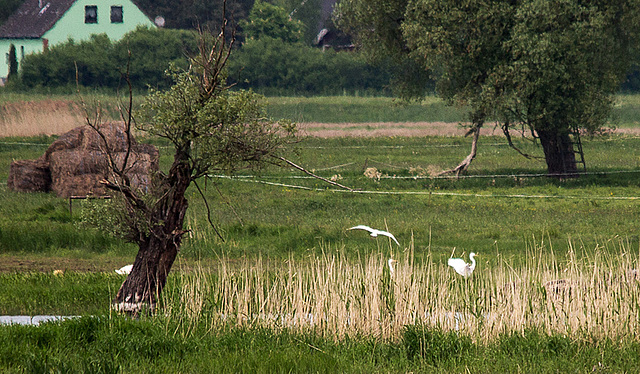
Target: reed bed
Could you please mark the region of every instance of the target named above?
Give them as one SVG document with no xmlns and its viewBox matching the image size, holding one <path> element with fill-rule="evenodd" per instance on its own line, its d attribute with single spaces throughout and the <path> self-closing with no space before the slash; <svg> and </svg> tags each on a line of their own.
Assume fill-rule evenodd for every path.
<svg viewBox="0 0 640 374">
<path fill-rule="evenodd" d="M 72 101 L 64 100 L 44 100 L 40 101 L 25 101 L 7 102 L 0 106 L 0 137 L 28 136 L 49 135 L 60 135 L 74 128 L 85 124 L 82 110 L 78 105 Z"/>
<path fill-rule="evenodd" d="M 32 100 L 0 100 L 0 137 L 24 137 L 44 135 L 61 135 L 76 127 L 85 125 L 87 115 L 94 119 L 96 113 L 100 113 L 104 121 L 120 120 L 120 100 L 115 96 L 92 96 L 85 99 L 85 108 L 78 97 L 62 96 L 60 98 L 50 99 L 37 97 Z M 140 101 L 136 100 L 136 104 Z"/>
<path fill-rule="evenodd" d="M 400 338 L 405 325 L 419 325 L 464 334 L 479 342 L 489 342 L 505 333 L 524 332 L 530 329 L 579 338 L 639 339 L 640 317 L 640 285 L 638 275 L 638 255 L 631 252 L 627 242 L 619 240 L 604 243 L 590 249 L 572 244 L 566 258 L 560 260 L 555 257 L 552 248 L 544 242 L 527 244 L 525 265 L 518 268 L 511 267 L 508 260 L 500 259 L 499 253 L 486 254 L 493 261 L 481 261 L 470 279 L 463 279 L 444 263 L 433 261 L 428 256 L 424 262 L 414 264 L 412 247 L 398 256 L 397 268 L 392 274 L 387 266 L 388 255 L 372 254 L 351 261 L 337 251 L 305 260 L 288 259 L 285 263 L 276 263 L 265 260 L 241 263 L 221 259 L 216 268 L 182 272 L 174 291 L 165 293 L 165 311 L 168 317 L 188 329 L 204 322 L 212 328 L 225 326 L 264 327 L 314 333 L 339 339 L 349 336 L 371 336 L 392 340 Z"/>
</svg>

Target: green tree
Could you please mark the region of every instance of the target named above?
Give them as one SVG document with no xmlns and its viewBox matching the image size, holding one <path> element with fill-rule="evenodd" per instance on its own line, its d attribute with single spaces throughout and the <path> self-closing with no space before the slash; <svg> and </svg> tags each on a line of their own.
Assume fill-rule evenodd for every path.
<svg viewBox="0 0 640 374">
<path fill-rule="evenodd" d="M 540 0 L 474 0 L 462 2 L 451 0 L 342 0 L 337 15 L 338 23 L 358 36 L 360 43 L 372 53 L 408 57 L 430 72 L 436 80 L 438 94 L 450 103 L 470 106 L 470 133 L 475 135 L 471 154 L 451 172 L 463 172 L 475 157 L 479 131 L 488 119 L 498 120 L 506 133 L 516 126 L 530 131 L 531 135 L 539 140 L 545 155 L 548 173 L 552 175 L 574 174 L 577 169 L 570 134 L 582 130 L 594 132 L 603 126 L 612 107 L 612 95 L 617 89 L 633 60 L 638 36 L 640 4 L 637 0 L 591 1 L 566 0 L 551 2 Z M 405 82 L 405 95 L 414 95 L 421 90 L 411 82 Z"/>
<path fill-rule="evenodd" d="M 298 42 L 302 39 L 304 25 L 300 22 L 291 18 L 284 8 L 259 0 L 257 0 L 252 8 L 246 21 L 241 21 L 240 26 L 243 30 L 243 34 L 247 40 L 258 39 L 268 37 L 281 40 L 287 43 L 293 43 Z"/>
<path fill-rule="evenodd" d="M 188 203 L 186 196 L 187 189 L 193 185 L 201 192 L 196 180 L 213 172 L 230 172 L 239 168 L 258 168 L 268 164 L 283 162 L 282 149 L 295 136 L 295 126 L 285 122 L 272 122 L 265 117 L 261 97 L 249 91 L 231 90 L 226 83 L 225 66 L 232 49 L 226 38 L 226 32 L 224 27 L 217 37 L 201 33 L 197 51 L 186 70 L 172 70 L 173 85 L 165 90 L 151 90 L 143 105 L 138 119 L 139 129 L 149 134 L 167 139 L 174 146 L 173 161 L 167 173 L 159 173 L 153 178 L 152 187 L 148 193 L 135 189 L 127 175 L 127 158 L 119 163 L 111 156 L 110 168 L 114 177 L 103 183 L 122 197 L 126 230 L 122 235 L 137 244 L 139 249 L 131 272 L 120 288 L 113 302 L 117 309 L 130 313 L 137 313 L 142 309 L 155 307 L 158 297 L 165 285 L 185 233 L 183 226 Z M 128 116 L 125 134 L 131 135 L 132 117 Z M 100 132 L 101 124 L 88 120 L 89 124 Z M 136 157 L 131 153 L 132 161 Z"/>
<path fill-rule="evenodd" d="M 341 94 L 345 92 L 368 91 L 383 92 L 390 79 L 388 72 L 382 68 L 371 66 L 359 53 L 326 51 L 300 43 L 283 43 L 281 40 L 265 37 L 257 40 L 249 40 L 235 53 L 228 66 L 230 82 L 241 88 L 250 89 L 269 94 Z"/>
<path fill-rule="evenodd" d="M 22 5 L 23 0 L 4 0 L 0 2 L 0 26 L 16 11 L 18 7 Z"/>
<path fill-rule="evenodd" d="M 506 134 L 512 128 L 529 132 L 538 138 L 543 149 L 549 175 L 571 175 L 577 171 L 572 135 L 580 132 L 597 133 L 605 126 L 614 104 L 614 95 L 619 89 L 634 60 L 640 28 L 640 2 L 623 0 L 583 2 L 571 0 L 549 2 L 538 0 L 531 0 L 520 5 L 515 14 L 511 37 L 505 44 L 505 49 L 511 53 L 509 63 L 497 74 L 504 83 L 499 86 L 503 91 L 496 107 Z"/>
<path fill-rule="evenodd" d="M 322 4 L 321 0 L 274 0 L 272 3 L 285 9 L 286 11 L 292 19 L 298 20 L 305 25 L 303 32 L 302 41 L 307 45 L 311 45 L 314 41 L 322 25 L 325 20 L 321 19 L 321 10 Z"/>
<path fill-rule="evenodd" d="M 12 81 L 18 76 L 18 63 L 16 53 L 16 49 L 14 44 L 11 44 L 10 46 L 8 59 L 9 57 L 9 69 L 8 73 L 7 80 Z"/>
</svg>

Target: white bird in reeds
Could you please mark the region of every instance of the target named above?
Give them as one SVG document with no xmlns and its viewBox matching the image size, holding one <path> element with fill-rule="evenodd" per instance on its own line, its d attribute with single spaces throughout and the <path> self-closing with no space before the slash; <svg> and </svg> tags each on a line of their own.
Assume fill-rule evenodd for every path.
<svg viewBox="0 0 640 374">
<path fill-rule="evenodd" d="M 398 262 L 392 258 L 389 258 L 388 261 L 389 272 L 391 277 L 393 277 L 395 273 L 395 267 L 394 265 Z"/>
<path fill-rule="evenodd" d="M 469 256 L 471 263 L 466 263 L 463 259 L 459 258 L 449 258 L 448 263 L 449 266 L 453 267 L 456 272 L 466 278 L 470 276 L 474 270 L 476 266 L 476 262 L 474 258 L 477 255 L 472 251 Z"/>
<path fill-rule="evenodd" d="M 358 225 L 347 229 L 350 230 L 358 229 L 365 230 L 369 232 L 370 232 L 370 236 L 375 238 L 379 235 L 383 235 L 389 237 L 399 245 L 401 244 L 397 241 L 397 240 L 394 235 L 386 231 L 378 230 L 365 225 Z"/>
<path fill-rule="evenodd" d="M 119 269 L 115 270 L 116 273 L 122 275 L 128 274 L 131 272 L 133 265 L 126 265 Z"/>
</svg>

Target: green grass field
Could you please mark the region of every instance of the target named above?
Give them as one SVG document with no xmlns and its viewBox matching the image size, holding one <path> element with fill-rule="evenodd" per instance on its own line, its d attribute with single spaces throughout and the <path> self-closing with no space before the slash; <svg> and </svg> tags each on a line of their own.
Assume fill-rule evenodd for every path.
<svg viewBox="0 0 640 374">
<path fill-rule="evenodd" d="M 136 248 L 79 222 L 89 202 L 72 202 L 47 194 L 20 194 L 0 185 L 0 263 L 0 299 L 0 315 L 43 314 L 96 316 L 39 326 L 0 326 L 0 367 L 7 372 L 286 372 L 636 372 L 640 355 L 638 328 L 640 301 L 638 282 L 625 276 L 628 270 L 640 268 L 639 213 L 640 139 L 628 136 L 582 139 L 588 171 L 579 178 L 561 181 L 546 177 L 544 162 L 522 158 L 498 137 L 483 137 L 468 175 L 456 180 L 435 175 L 456 165 L 469 151 L 470 139 L 450 137 L 305 138 L 289 158 L 317 174 L 355 189 L 350 193 L 289 168 L 270 168 L 257 173 L 212 176 L 200 182 L 215 209 L 213 219 L 226 240 L 220 240 L 206 221 L 205 206 L 192 189 L 186 227 L 191 229 L 165 290 L 164 310 L 158 317 L 131 320 L 110 314 L 109 303 L 124 278 L 112 271 L 133 260 Z M 318 122 L 349 118 L 350 123 L 417 118 L 424 107 L 440 107 L 436 101 L 417 105 L 405 114 L 388 99 L 339 97 L 315 99 L 272 98 L 271 115 Z M 0 181 L 6 181 L 11 160 L 39 158 L 53 137 L 0 138 Z M 467 257 L 469 252 L 480 252 L 478 269 L 467 283 L 445 265 L 451 255 Z M 391 231 L 402 245 L 347 229 L 360 223 Z M 621 97 L 621 123 L 633 127 L 636 97 Z M 384 263 L 390 255 L 399 260 L 396 278 L 390 278 Z M 546 282 L 561 279 L 572 281 L 566 291 L 551 290 Z M 294 318 L 326 315 L 321 324 L 309 326 Z M 171 152 L 155 139 L 145 139 L 161 146 L 161 165 L 169 165 Z M 443 108 L 432 120 L 455 121 L 457 114 Z M 540 156 L 540 149 L 516 138 L 519 148 Z M 463 326 L 453 326 L 452 312 L 464 317 Z M 505 294 L 505 285 L 514 284 L 513 294 Z M 52 269 L 66 271 L 54 276 Z"/>
</svg>

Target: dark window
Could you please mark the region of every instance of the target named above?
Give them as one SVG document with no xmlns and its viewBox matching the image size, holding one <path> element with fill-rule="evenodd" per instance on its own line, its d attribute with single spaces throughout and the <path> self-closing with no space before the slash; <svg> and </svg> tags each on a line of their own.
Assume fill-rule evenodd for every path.
<svg viewBox="0 0 640 374">
<path fill-rule="evenodd" d="M 121 6 L 111 6 L 111 23 L 122 23 L 123 21 L 123 7 Z"/>
<path fill-rule="evenodd" d="M 85 23 L 90 24 L 97 23 L 97 6 L 93 5 L 88 5 L 90 6 L 85 6 Z"/>
</svg>

